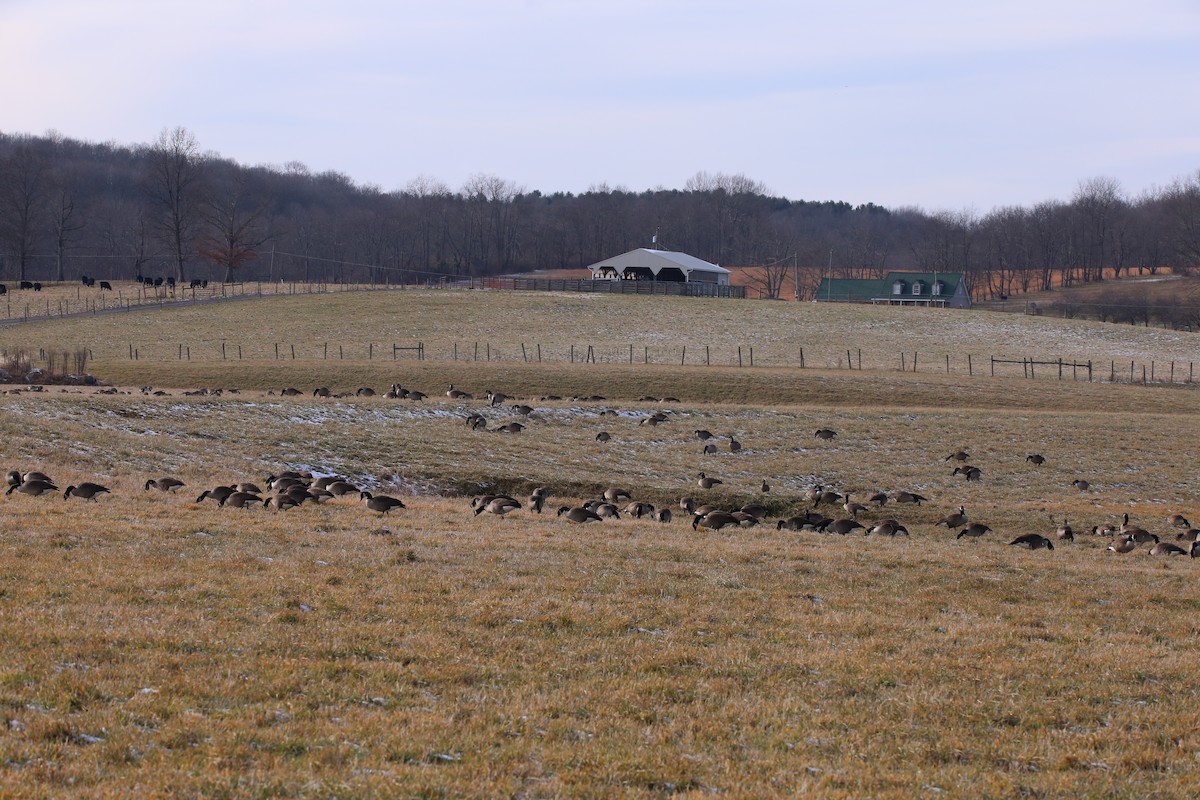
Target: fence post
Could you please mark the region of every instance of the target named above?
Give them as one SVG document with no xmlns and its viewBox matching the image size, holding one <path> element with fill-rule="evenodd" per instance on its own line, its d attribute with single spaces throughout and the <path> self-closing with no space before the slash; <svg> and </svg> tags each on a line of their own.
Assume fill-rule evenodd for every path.
<svg viewBox="0 0 1200 800">
<path fill-rule="evenodd" d="M 634 348 L 632 344 L 630 344 L 629 347 L 629 364 L 633 364 L 633 352 Z"/>
<path fill-rule="evenodd" d="M 801 347 L 799 352 L 800 358 L 800 367 L 801 369 L 805 368 L 805 361 L 803 347 Z"/>
<path fill-rule="evenodd" d="M 540 343 L 536 343 L 536 353 L 537 363 L 541 363 L 542 359 L 541 348 Z"/>
<path fill-rule="evenodd" d="M 476 341 L 474 347 L 474 361 L 478 362 L 478 357 L 479 343 L 480 342 Z"/>
<path fill-rule="evenodd" d="M 1063 362 L 1061 356 L 1058 360 L 1058 378 L 1061 382 L 1063 375 Z"/>
<path fill-rule="evenodd" d="M 187 360 L 190 361 L 190 347 L 189 345 L 186 349 Z"/>
<path fill-rule="evenodd" d="M 705 347 L 705 362 L 706 366 L 710 366 L 710 349 L 707 344 Z"/>
<path fill-rule="evenodd" d="M 994 356 L 990 356 L 991 362 L 991 377 L 994 377 L 994 370 L 995 360 Z"/>
<path fill-rule="evenodd" d="M 682 348 L 681 361 L 681 366 L 684 365 L 686 357 L 686 346 L 685 344 Z"/>
<path fill-rule="evenodd" d="M 490 341 L 485 343 L 486 355 L 486 360 L 490 363 Z"/>
<path fill-rule="evenodd" d="M 862 367 L 861 348 L 858 348 L 857 353 L 857 369 L 861 371 Z"/>
<path fill-rule="evenodd" d="M 648 346 L 644 346 L 644 364 L 648 364 Z"/>
<path fill-rule="evenodd" d="M 223 340 L 221 347 L 222 356 L 222 360 L 226 360 L 226 344 Z"/>
<path fill-rule="evenodd" d="M 373 360 L 373 343 L 369 343 L 369 360 Z"/>
<path fill-rule="evenodd" d="M 1153 383 L 1155 376 L 1155 363 L 1152 359 L 1150 367 L 1150 379 Z"/>
<path fill-rule="evenodd" d="M 240 344 L 238 346 L 238 359 L 242 361 L 242 348 Z"/>
<path fill-rule="evenodd" d="M 950 370 L 950 358 L 949 354 L 946 354 L 945 358 L 946 364 L 946 374 L 948 374 Z"/>
<path fill-rule="evenodd" d="M 274 343 L 275 351 L 275 357 L 277 361 L 279 358 L 279 347 L 278 343 Z"/>
<path fill-rule="evenodd" d="M 574 346 L 572 343 L 570 346 L 570 363 L 574 364 Z"/>
<path fill-rule="evenodd" d="M 742 359 L 742 347 L 738 345 L 738 366 L 741 367 L 743 366 Z"/>
<path fill-rule="evenodd" d="M 749 363 L 752 368 L 754 365 L 754 353 L 753 348 L 751 345 L 749 348 Z"/>
<path fill-rule="evenodd" d="M 457 342 L 454 342 L 453 347 L 453 360 L 456 361 L 458 360 L 458 349 Z"/>
<path fill-rule="evenodd" d="M 968 363 L 968 372 L 969 376 L 973 376 L 973 372 L 972 357 L 969 353 L 967 357 Z"/>
<path fill-rule="evenodd" d="M 914 350 L 914 356 L 912 361 L 913 365 L 913 373 L 917 372 L 917 359 L 918 353 Z"/>
<path fill-rule="evenodd" d="M 907 371 L 906 359 L 906 355 L 903 351 L 901 354 L 901 371 Z"/>
</svg>

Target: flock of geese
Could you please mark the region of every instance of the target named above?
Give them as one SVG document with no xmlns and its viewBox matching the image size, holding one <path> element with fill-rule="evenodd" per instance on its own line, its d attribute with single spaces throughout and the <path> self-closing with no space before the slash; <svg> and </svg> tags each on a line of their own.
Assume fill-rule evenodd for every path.
<svg viewBox="0 0 1200 800">
<path fill-rule="evenodd" d="M 401 499 L 368 491 L 342 476 L 315 476 L 307 471 L 286 470 L 265 478 L 266 491 L 253 482 L 233 482 L 202 491 L 194 502 L 213 501 L 221 507 L 244 509 L 259 507 L 280 511 L 347 497 L 358 499 L 367 510 L 383 515 L 407 507 Z M 895 517 L 864 524 L 857 518 L 872 506 L 852 500 L 852 495 L 818 484 L 804 492 L 804 510 L 775 521 L 776 530 L 804 531 L 840 535 L 909 536 L 909 528 Z M 1092 535 L 1113 537 L 1106 550 L 1124 555 L 1148 545 L 1148 554 L 1200 556 L 1200 533 L 1182 513 L 1170 514 L 1166 524 L 1177 532 L 1173 543 L 1131 523 L 1126 513 L 1120 525 L 1108 523 L 1091 527 Z M 671 523 L 674 511 L 635 498 L 630 490 L 609 486 L 602 496 L 574 505 L 559 505 L 555 516 L 575 525 L 625 517 Z M 689 515 L 692 529 L 721 530 L 767 524 L 768 508 L 756 502 L 727 508 L 687 496 L 678 500 L 678 511 Z M 473 515 L 489 514 L 504 517 L 524 509 L 541 515 L 551 497 L 548 488 L 539 486 L 523 501 L 508 495 L 484 495 L 470 498 Z M 10 470 L 7 475 L 7 496 L 15 493 L 35 497 L 59 492 L 59 486 L 45 472 Z M 986 524 L 969 519 L 964 505 L 932 524 L 957 532 L 956 539 L 977 539 L 996 532 Z M 1033 533 L 1017 536 L 1008 545 L 1033 550 L 1054 550 L 1056 542 L 1074 542 L 1075 532 L 1065 519 L 1050 536 Z M 879 510 L 889 503 L 921 505 L 929 499 L 908 489 L 891 492 L 875 492 L 865 499 Z M 983 479 L 983 469 L 971 464 L 968 452 L 959 449 L 943 459 L 956 462 L 952 474 L 974 483 Z M 91 503 L 112 490 L 98 483 L 83 482 L 61 491 L 64 501 L 74 497 Z M 142 489 L 174 494 L 186 486 L 180 479 L 164 476 L 147 479 Z M 708 495 L 716 494 L 725 481 L 700 471 L 695 478 L 695 487 Z M 693 431 L 705 454 L 716 453 L 720 437 L 706 429 Z M 429 395 L 394 384 L 384 397 L 422 401 Z M 463 417 L 472 430 L 487 430 L 488 419 L 473 410 Z M 671 419 L 661 410 L 639 420 L 641 425 L 659 425 Z M 450 385 L 445 395 L 453 401 L 472 401 L 474 396 Z M 495 408 L 515 398 L 487 390 L 487 404 Z M 526 426 L 518 421 L 491 428 L 500 433 L 520 433 Z M 823 426 L 812 435 L 823 441 L 831 441 L 839 434 Z M 1042 454 L 1030 453 L 1025 462 L 1039 468 L 1048 460 Z M 527 418 L 535 409 L 523 403 L 514 403 L 511 410 Z M 728 451 L 738 453 L 743 446 L 731 433 L 728 437 Z M 595 438 L 601 445 L 614 439 L 610 431 L 600 431 Z M 1081 492 L 1090 489 L 1090 482 L 1078 478 L 1071 484 Z M 313 391 L 315 397 L 334 397 L 325 386 Z M 826 516 L 820 508 L 842 509 L 844 515 Z M 375 391 L 363 388 L 353 394 L 358 397 L 374 396 Z M 298 389 L 280 390 L 282 396 L 302 395 Z M 770 492 L 770 485 L 763 479 L 759 491 Z M 602 397 L 572 398 L 572 400 L 603 401 Z M 676 398 L 641 398 L 674 403 Z M 551 395 L 540 400 L 563 399 Z"/>
</svg>

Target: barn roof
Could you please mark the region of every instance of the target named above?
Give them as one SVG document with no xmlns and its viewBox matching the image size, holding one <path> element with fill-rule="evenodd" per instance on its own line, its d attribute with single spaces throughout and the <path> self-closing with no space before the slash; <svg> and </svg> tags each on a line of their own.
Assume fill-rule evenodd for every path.
<svg viewBox="0 0 1200 800">
<path fill-rule="evenodd" d="M 604 267 L 611 267 L 619 271 L 629 267 L 650 269 L 656 273 L 662 268 L 673 267 L 681 269 L 685 274 L 695 271 L 729 275 L 731 271 L 719 266 L 682 252 L 655 250 L 644 248 L 639 248 L 592 264 L 589 268 L 594 272 Z"/>
</svg>

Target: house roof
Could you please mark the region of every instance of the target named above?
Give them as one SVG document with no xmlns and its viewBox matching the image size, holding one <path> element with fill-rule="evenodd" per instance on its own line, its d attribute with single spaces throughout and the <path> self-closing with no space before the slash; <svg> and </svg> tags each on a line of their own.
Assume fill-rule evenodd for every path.
<svg viewBox="0 0 1200 800">
<path fill-rule="evenodd" d="M 935 280 L 943 282 L 945 288 L 941 296 L 948 298 L 955 294 L 962 279 L 962 273 L 891 271 L 883 279 L 859 279 L 827 278 L 822 280 L 814 299 L 856 302 L 868 302 L 875 298 L 886 298 L 892 296 L 892 286 L 896 280 L 903 280 L 910 286 L 917 281 L 921 281 L 930 286 Z"/>
<path fill-rule="evenodd" d="M 588 268 L 595 271 L 603 267 L 611 267 L 619 272 L 629 267 L 650 269 L 656 273 L 661 269 L 668 267 L 680 268 L 685 274 L 695 271 L 722 274 L 730 274 L 729 270 L 698 258 L 681 252 L 654 250 L 646 248 L 639 248 L 592 264 Z"/>
</svg>

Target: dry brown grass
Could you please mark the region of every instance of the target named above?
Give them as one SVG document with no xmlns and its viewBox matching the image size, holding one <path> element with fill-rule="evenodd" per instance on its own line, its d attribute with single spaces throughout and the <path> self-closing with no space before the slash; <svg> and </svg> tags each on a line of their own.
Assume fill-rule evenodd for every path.
<svg viewBox="0 0 1200 800">
<path fill-rule="evenodd" d="M 654 797 L 673 796 L 1040 796 L 1187 797 L 1200 782 L 1199 729 L 1191 679 L 1197 657 L 1198 562 L 1109 553 L 1086 529 L 1124 514 L 1165 537 L 1168 512 L 1200 516 L 1191 460 L 1200 445 L 1196 391 L 901 373 L 430 363 L 391 365 L 397 381 L 436 391 L 445 382 L 522 394 L 679 394 L 681 404 L 541 402 L 518 436 L 468 430 L 461 414 L 482 410 L 492 426 L 517 417 L 479 402 L 285 399 L 253 389 L 217 398 L 49 392 L 0 397 L 0 434 L 8 467 L 46 469 L 63 484 L 95 479 L 115 490 L 97 501 L 0 496 L 0 796 L 521 796 Z M 658 504 L 689 494 L 724 505 L 765 499 L 777 515 L 796 508 L 814 482 L 855 493 L 910 488 L 931 498 L 927 506 L 888 506 L 863 517 L 899 516 L 913 531 L 910 539 L 777 532 L 773 525 L 718 533 L 628 519 L 581 527 L 527 512 L 475 518 L 458 492 L 550 485 L 553 508 L 617 483 Z M 257 479 L 288 465 L 341 473 L 405 499 L 410 508 L 382 520 L 348 499 L 277 514 L 192 503 L 201 488 L 236 479 Z M 374 363 L 337 373 L 318 363 L 240 366 L 156 364 L 152 384 L 268 386 L 390 384 Z M 1048 554 L 1005 546 L 1018 533 L 1050 533 L 1065 515 L 1081 536 Z M 931 523 L 961 504 L 998 533 L 968 542 Z M 965 484 L 942 459 L 964 446 L 984 480 Z M 168 472 L 189 482 L 179 497 L 141 489 L 144 480 Z M 697 427 L 720 434 L 721 452 L 701 455 Z M 700 469 L 727 482 L 708 494 L 693 485 Z M 652 428 L 637 421 L 665 407 L 672 421 Z M 831 443 L 812 437 L 822 425 L 839 431 Z M 1041 469 L 1024 462 L 1031 451 L 1048 457 Z M 1069 486 L 1076 476 L 1094 483 L 1086 494 Z M 724 447 L 732 433 L 745 445 L 736 455 Z"/>
</svg>

